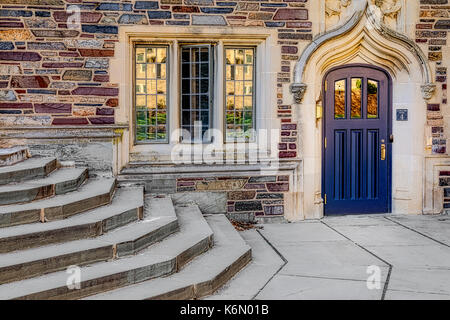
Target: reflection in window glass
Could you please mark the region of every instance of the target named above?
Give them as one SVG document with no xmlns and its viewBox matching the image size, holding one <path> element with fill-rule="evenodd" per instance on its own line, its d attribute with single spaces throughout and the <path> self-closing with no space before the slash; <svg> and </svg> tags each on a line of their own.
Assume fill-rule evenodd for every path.
<svg viewBox="0 0 450 320">
<path fill-rule="evenodd" d="M 360 78 L 352 78 L 351 83 L 351 118 L 353 119 L 357 118 L 361 118 L 361 108 L 362 96 L 361 98 L 362 90 L 362 79 Z"/>
<path fill-rule="evenodd" d="M 367 107 L 367 116 L 369 119 L 372 118 L 378 118 L 378 89 L 379 85 L 378 81 L 372 80 L 368 80 L 367 93 L 368 98 Z"/>
<path fill-rule="evenodd" d="M 254 96 L 254 48 L 229 48 L 225 50 L 226 60 L 226 116 L 226 136 L 227 140 L 234 139 L 247 139 L 251 138 L 251 132 L 253 128 Z"/>
<path fill-rule="evenodd" d="M 136 48 L 135 85 L 136 135 L 137 141 L 141 141 L 156 142 L 158 141 L 167 142 L 167 107 L 166 103 L 167 91 L 166 71 L 167 61 L 167 47 L 149 46 L 140 46 Z"/>
<path fill-rule="evenodd" d="M 345 117 L 345 104 L 346 80 L 344 79 L 345 80 L 340 80 L 335 82 L 335 119 L 344 119 Z"/>
</svg>

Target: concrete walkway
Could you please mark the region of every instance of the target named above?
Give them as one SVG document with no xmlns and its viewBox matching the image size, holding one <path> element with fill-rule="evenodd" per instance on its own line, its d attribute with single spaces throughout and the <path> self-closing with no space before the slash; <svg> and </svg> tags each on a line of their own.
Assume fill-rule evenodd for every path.
<svg viewBox="0 0 450 320">
<path fill-rule="evenodd" d="M 254 261 L 241 272 L 225 287 L 210 299 L 404 299 L 450 299 L 450 216 L 439 216 L 374 215 L 370 216 L 356 216 L 328 217 L 318 221 L 284 224 L 265 224 L 263 230 L 257 231 L 253 230 L 242 233 L 247 242 L 252 246 Z M 370 276 L 378 275 L 372 270 L 380 270 L 379 288 L 368 288 L 367 281 Z"/>
</svg>

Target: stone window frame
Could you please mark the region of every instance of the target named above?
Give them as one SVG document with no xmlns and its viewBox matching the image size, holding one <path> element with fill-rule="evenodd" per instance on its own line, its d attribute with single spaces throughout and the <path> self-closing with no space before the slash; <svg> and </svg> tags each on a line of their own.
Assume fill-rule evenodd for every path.
<svg viewBox="0 0 450 320">
<path fill-rule="evenodd" d="M 178 109 L 181 108 L 181 49 L 184 47 L 207 45 L 212 46 L 212 68 L 214 73 L 211 77 L 213 94 L 212 99 L 212 103 L 210 111 L 210 129 L 216 129 L 221 130 L 223 144 L 232 143 L 236 143 L 234 140 L 227 140 L 226 135 L 226 121 L 225 117 L 226 111 L 226 91 L 225 87 L 226 81 L 226 64 L 225 57 L 227 49 L 248 48 L 253 49 L 255 61 L 253 67 L 253 129 L 257 130 L 256 116 L 259 112 L 257 107 L 256 94 L 256 89 L 258 81 L 256 75 L 259 71 L 256 62 L 258 58 L 258 45 L 246 42 L 237 44 L 232 44 L 221 39 L 206 41 L 194 41 L 193 39 L 189 41 L 180 40 L 164 42 L 146 42 L 138 41 L 133 43 L 134 49 L 138 46 L 159 47 L 168 47 L 166 67 L 167 73 L 166 79 L 169 84 L 172 78 L 178 83 L 178 89 L 175 93 L 178 101 Z M 167 85 L 167 110 L 168 122 L 166 123 L 167 137 L 165 141 L 157 141 L 147 140 L 138 142 L 136 139 L 135 144 L 169 144 L 172 137 L 170 130 L 171 126 L 170 121 L 171 113 L 174 113 L 173 106 L 170 102 L 171 90 L 170 85 Z M 180 109 L 177 123 L 173 128 L 178 129 L 182 128 L 181 119 L 181 113 Z M 245 141 L 238 140 L 237 143 L 250 143 L 255 141 L 255 137 L 250 138 Z M 223 87 L 222 99 L 213 93 Z M 206 139 L 211 142 L 200 142 L 195 140 L 191 143 L 211 143 L 215 139 L 210 137 Z M 214 71 L 218 71 L 219 69 L 223 70 L 223 74 L 220 78 Z M 133 127 L 136 131 L 136 114 L 133 117 Z M 224 121 L 220 122 L 217 118 L 221 113 Z M 133 64 L 133 73 L 135 73 L 136 61 Z M 175 63 L 177 58 L 177 68 L 172 67 Z M 135 90 L 135 80 L 134 78 L 133 89 L 133 93 Z M 181 138 L 178 142 L 183 143 Z"/>
<path fill-rule="evenodd" d="M 138 144 L 134 143 L 134 131 L 132 101 L 133 86 L 131 86 L 133 65 L 132 59 L 134 42 L 162 44 L 169 44 L 170 84 L 168 102 L 171 114 L 168 124 L 172 132 L 179 127 L 179 107 L 178 97 L 179 89 L 177 78 L 173 76 L 173 70 L 179 70 L 178 59 L 174 59 L 178 54 L 179 43 L 194 42 L 216 42 L 219 49 L 215 52 L 223 52 L 225 46 L 255 46 L 256 54 L 259 58 L 256 67 L 259 72 L 255 91 L 259 92 L 256 105 L 259 110 L 259 115 L 255 121 L 255 127 L 269 130 L 282 128 L 277 116 L 277 74 L 281 67 L 281 61 L 273 58 L 279 56 L 279 47 L 276 30 L 259 27 L 252 28 L 238 27 L 230 29 L 226 27 L 208 28 L 202 28 L 163 26 L 153 26 L 150 33 L 147 26 L 125 26 L 119 30 L 119 45 L 115 56 L 111 62 L 111 81 L 117 83 L 121 89 L 119 93 L 119 107 L 116 118 L 118 123 L 128 123 L 128 129 L 125 133 L 124 148 L 121 155 L 130 161 L 148 161 L 162 163 L 170 163 L 172 149 L 181 142 L 169 136 L 169 143 L 158 143 Z M 223 86 L 225 77 L 221 68 L 215 68 L 215 77 L 221 81 L 215 87 L 214 97 L 220 100 L 220 106 L 215 110 L 223 110 L 224 90 Z M 224 117 L 224 112 L 216 112 L 213 126 L 223 129 Z M 258 145 L 252 142 L 239 142 L 227 144 L 249 149 L 256 149 Z M 228 147 L 223 137 L 213 140 L 212 144 L 221 148 L 228 153 Z M 216 60 L 219 66 L 223 65 L 223 56 L 216 53 Z M 262 90 L 262 88 L 273 88 L 273 90 Z M 272 61 L 264 65 L 263 61 Z M 275 153 L 270 157 L 276 158 Z"/>
</svg>

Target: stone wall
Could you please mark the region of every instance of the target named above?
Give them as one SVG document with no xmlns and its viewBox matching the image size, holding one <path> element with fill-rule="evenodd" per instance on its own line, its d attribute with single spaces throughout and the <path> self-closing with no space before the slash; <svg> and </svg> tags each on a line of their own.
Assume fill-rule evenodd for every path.
<svg viewBox="0 0 450 320">
<path fill-rule="evenodd" d="M 278 176 L 251 176 L 202 178 L 201 177 L 181 178 L 177 178 L 177 192 L 225 192 L 227 201 L 227 214 L 233 218 L 241 220 L 248 220 L 253 221 L 255 217 L 265 217 L 283 216 L 285 208 L 285 194 L 290 191 L 289 186 L 289 177 L 284 175 Z"/>
<path fill-rule="evenodd" d="M 278 114 L 283 128 L 293 127 L 291 97 L 284 97 L 284 86 L 291 82 L 293 66 L 299 57 L 299 45 L 312 40 L 312 23 L 309 19 L 308 0 L 243 1 L 195 0 L 124 1 L 100 1 L 84 2 L 80 0 L 2 0 L 0 4 L 0 126 L 25 125 L 102 125 L 115 123 L 114 115 L 118 104 L 119 87 L 109 81 L 109 59 L 114 56 L 119 26 L 134 24 L 180 26 L 232 26 L 264 27 L 277 30 L 281 64 L 278 76 L 277 94 Z M 447 105 L 447 66 L 442 47 L 447 45 L 447 31 L 450 27 L 450 5 L 447 0 L 419 0 L 421 5 L 419 14 L 420 20 L 416 26 L 416 42 L 428 46 L 429 60 L 436 65 L 436 80 L 442 99 L 428 105 L 428 125 L 432 133 L 433 153 L 446 153 L 446 136 L 441 105 Z M 298 156 L 296 130 L 283 130 L 279 150 L 280 158 L 294 158 Z M 69 28 L 74 8 L 80 10 L 81 26 L 77 29 Z"/>
<path fill-rule="evenodd" d="M 178 26 L 238 26 L 271 28 L 278 30 L 280 57 L 282 64 L 278 74 L 278 87 L 271 90 L 277 91 L 279 117 L 282 124 L 291 128 L 291 106 L 286 104 L 292 98 L 283 96 L 283 85 L 291 82 L 293 66 L 298 59 L 298 43 L 312 40 L 311 25 L 308 15 L 308 0 L 256 1 L 184 0 L 128 1 L 35 0 L 1 0 L 0 5 L 0 126 L 25 125 L 53 126 L 70 125 L 81 126 L 114 124 L 119 92 L 117 84 L 109 82 L 109 59 L 114 56 L 120 26 L 133 24 Z M 296 132 L 288 129 L 283 132 L 280 148 L 280 158 L 297 158 Z M 72 27 L 75 10 L 79 10 L 80 24 L 78 28 Z"/>
<path fill-rule="evenodd" d="M 435 79 L 437 86 L 437 91 L 433 103 L 428 103 L 427 108 L 427 125 L 430 129 L 431 133 L 431 152 L 435 154 L 447 154 L 447 138 L 449 135 L 448 129 L 445 125 L 445 118 L 450 115 L 446 107 L 448 102 L 447 95 L 447 73 L 450 57 L 444 51 L 448 44 L 448 30 L 450 30 L 450 5 L 448 0 L 420 0 L 420 21 L 416 26 L 416 42 L 419 44 L 426 44 L 428 48 L 428 59 L 434 66 L 436 75 Z M 448 171 L 440 171 L 439 180 L 439 186 L 443 188 L 443 206 L 445 212 L 450 206 L 450 193 Z"/>
<path fill-rule="evenodd" d="M 448 212 L 450 209 L 450 171 L 439 171 L 439 186 L 443 188 L 443 197 L 444 195 L 443 204 L 443 208 L 444 212 Z"/>
<path fill-rule="evenodd" d="M 277 31 L 279 56 L 281 66 L 277 73 L 277 86 L 269 89 L 276 93 L 278 103 L 272 107 L 277 111 L 281 129 L 281 135 L 278 152 L 280 158 L 293 159 L 301 157 L 298 145 L 298 117 L 295 113 L 291 94 L 287 95 L 289 85 L 292 81 L 293 69 L 302 49 L 310 42 L 322 21 L 311 21 L 309 10 L 313 0 L 255 0 L 247 1 L 231 0 L 161 0 L 147 1 L 125 0 L 118 1 L 110 0 L 0 0 L 0 127 L 45 126 L 53 127 L 74 126 L 86 131 L 88 127 L 116 125 L 115 117 L 119 106 L 119 85 L 110 81 L 110 59 L 115 56 L 120 27 L 127 25 L 146 25 L 150 31 L 152 26 L 232 27 L 265 28 Z M 447 70 L 450 59 L 447 39 L 450 28 L 450 0 L 411 0 L 420 3 L 417 19 L 415 40 L 427 53 L 435 74 L 437 92 L 427 105 L 427 123 L 432 154 L 447 154 L 447 143 L 450 115 L 447 109 Z M 239 189 L 227 188 L 217 192 L 226 192 L 229 213 L 251 213 L 261 215 L 283 214 L 282 203 L 286 193 L 293 188 L 279 176 L 269 178 L 277 181 L 264 182 L 260 189 L 245 189 L 251 179 L 264 177 L 243 176 L 234 180 L 246 180 Z M 200 192 L 199 187 L 214 185 L 221 181 L 219 177 L 199 180 L 177 181 L 177 190 L 184 192 Z M 57 141 L 48 149 L 46 143 L 36 140 L 36 152 L 55 152 L 69 159 L 76 148 L 59 146 Z M 71 28 L 73 12 L 80 10 L 80 28 Z M 269 183 L 279 183 L 287 185 L 287 190 L 274 191 L 269 189 Z M 262 194 L 277 194 L 281 199 L 262 199 Z M 101 170 L 102 165 L 100 160 L 94 158 L 89 164 L 93 163 Z M 107 142 L 109 156 L 114 153 L 111 142 Z M 81 146 L 89 146 L 90 141 Z"/>
<path fill-rule="evenodd" d="M 434 65 L 436 74 L 437 93 L 435 96 L 437 100 L 433 103 L 429 103 L 427 107 L 427 124 L 431 131 L 432 141 L 432 153 L 443 154 L 447 154 L 447 142 L 446 138 L 448 135 L 444 129 L 444 118 L 446 111 L 441 109 L 447 104 L 447 70 L 450 57 L 446 56 L 443 51 L 447 45 L 448 31 L 450 28 L 450 5 L 448 0 L 420 0 L 420 20 L 416 27 L 416 42 L 419 44 L 427 44 L 428 60 Z"/>
<path fill-rule="evenodd" d="M 53 126 L 32 128 L 25 128 L 20 126 L 0 127 L 0 141 L 6 141 L 21 142 L 25 141 L 32 155 L 39 155 L 49 157 L 56 157 L 59 161 L 64 162 L 68 161 L 80 167 L 89 167 L 90 171 L 90 175 L 112 175 L 118 173 L 118 150 L 121 139 L 120 129 L 116 126 L 103 126 L 90 126 L 81 130 L 76 126 L 62 128 L 57 126 Z"/>
</svg>

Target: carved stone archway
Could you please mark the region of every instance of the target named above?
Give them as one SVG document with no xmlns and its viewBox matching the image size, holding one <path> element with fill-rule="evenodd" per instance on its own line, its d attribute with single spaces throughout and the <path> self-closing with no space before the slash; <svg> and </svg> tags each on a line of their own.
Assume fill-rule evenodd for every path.
<svg viewBox="0 0 450 320">
<path fill-rule="evenodd" d="M 410 110 L 410 122 L 393 123 L 393 132 L 396 140 L 392 155 L 393 163 L 392 193 L 393 213 L 422 213 L 423 171 L 423 163 L 425 140 L 426 101 L 432 97 L 436 86 L 433 82 L 433 75 L 426 56 L 416 44 L 406 36 L 388 27 L 383 21 L 384 14 L 390 14 L 388 8 L 383 9 L 376 5 L 373 0 L 352 0 L 352 12 L 347 20 L 339 22 L 339 27 L 317 35 L 303 51 L 295 67 L 294 80 L 291 89 L 296 104 L 301 104 L 301 107 L 295 109 L 299 130 L 299 154 L 302 158 L 302 210 L 298 215 L 297 219 L 314 219 L 323 217 L 322 180 L 322 169 L 323 123 L 316 110 L 320 110 L 322 87 L 322 80 L 327 71 L 337 66 L 349 64 L 366 64 L 381 67 L 389 73 L 393 80 L 393 108 Z"/>
<path fill-rule="evenodd" d="M 344 23 L 337 28 L 316 36 L 310 44 L 304 50 L 295 66 L 294 73 L 294 80 L 290 87 L 290 89 L 296 103 L 300 104 L 307 89 L 307 85 L 302 80 L 307 65 L 312 55 L 324 44 L 331 40 L 347 34 L 357 27 L 363 19 L 366 25 L 363 29 L 364 37 L 370 37 L 370 32 L 374 31 L 387 40 L 399 44 L 406 49 L 414 54 L 414 56 L 421 65 L 423 78 L 422 93 L 425 100 L 431 99 L 436 87 L 432 80 L 432 73 L 426 56 L 417 44 L 406 36 L 388 27 L 384 22 L 384 18 L 398 15 L 400 1 L 391 0 L 389 4 L 387 0 L 353 0 L 355 3 L 355 11 L 351 17 Z M 326 6 L 327 14 L 336 14 L 336 9 Z M 348 1 L 335 0 L 342 6 L 348 6 Z"/>
</svg>

